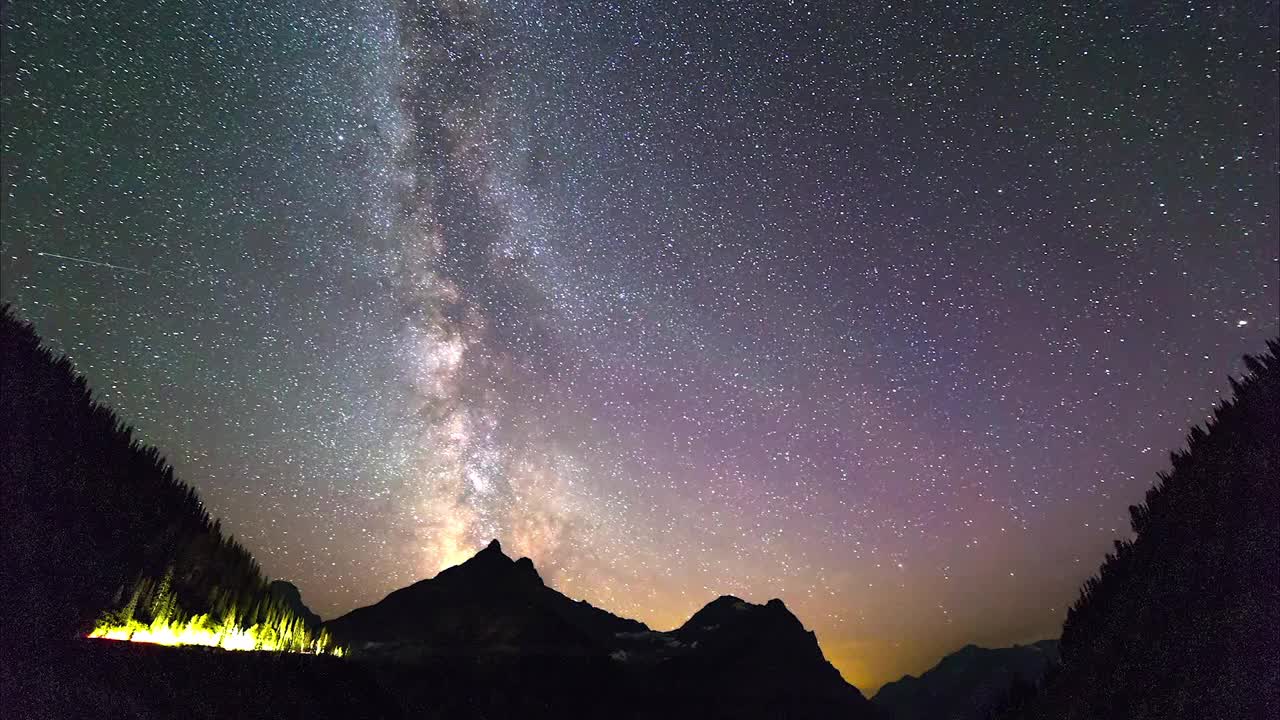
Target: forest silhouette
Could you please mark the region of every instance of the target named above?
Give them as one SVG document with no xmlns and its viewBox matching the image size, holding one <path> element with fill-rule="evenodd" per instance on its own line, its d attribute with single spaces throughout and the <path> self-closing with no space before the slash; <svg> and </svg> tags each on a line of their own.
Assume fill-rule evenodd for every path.
<svg viewBox="0 0 1280 720">
<path fill-rule="evenodd" d="M 238 541 L 223 536 L 219 521 L 212 519 L 193 488 L 180 481 L 158 450 L 135 439 L 132 428 L 98 400 L 66 357 L 57 357 L 43 346 L 32 325 L 20 322 L 7 304 L 0 312 L 0 355 L 5 361 L 0 387 L 0 414 L 5 428 L 0 440 L 0 493 L 6 506 L 1 538 L 5 563 L 3 593 L 11 612 L 4 614 L 6 644 L 15 649 L 86 634 L 98 625 L 115 620 L 121 628 L 144 627 L 159 619 L 166 626 L 193 618 L 199 626 L 233 624 L 244 627 L 285 628 L 305 637 L 315 628 L 278 593 L 271 590 L 253 556 Z"/>
<path fill-rule="evenodd" d="M 1097 575 L 1087 580 L 1066 617 L 1060 642 L 1061 666 L 1050 671 L 1036 694 L 1020 687 L 1003 717 L 1031 720 L 1185 718 L 1262 718 L 1280 708 L 1280 497 L 1280 341 L 1271 340 L 1264 355 L 1243 359 L 1248 373 L 1242 380 L 1229 379 L 1234 396 L 1218 405 L 1207 425 L 1189 431 L 1186 449 L 1171 453 L 1171 472 L 1161 473 L 1142 503 L 1129 507 L 1134 539 L 1116 541 Z"/>
</svg>

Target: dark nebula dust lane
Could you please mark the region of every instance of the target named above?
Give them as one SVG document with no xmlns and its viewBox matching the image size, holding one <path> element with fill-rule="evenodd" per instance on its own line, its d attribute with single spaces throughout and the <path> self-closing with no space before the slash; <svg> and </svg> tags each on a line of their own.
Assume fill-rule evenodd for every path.
<svg viewBox="0 0 1280 720">
<path fill-rule="evenodd" d="M 995 645 L 1052 637 L 1076 593 L 1186 430 L 1226 392 L 1226 372 L 1278 331 L 1280 236 L 1277 223 L 1277 7 L 1263 2 L 1211 8 L 1012 8 L 1003 2 L 907 11 L 800 3 L 353 3 L 323 2 L 13 5 L 4 12 L 0 242 L 2 291 L 177 468 L 273 576 L 293 579 L 311 606 L 331 618 L 468 557 L 495 537 L 566 594 L 667 629 L 722 593 L 762 603 L 777 594 L 815 629 L 826 653 L 849 680 L 868 690 L 970 642 Z"/>
</svg>

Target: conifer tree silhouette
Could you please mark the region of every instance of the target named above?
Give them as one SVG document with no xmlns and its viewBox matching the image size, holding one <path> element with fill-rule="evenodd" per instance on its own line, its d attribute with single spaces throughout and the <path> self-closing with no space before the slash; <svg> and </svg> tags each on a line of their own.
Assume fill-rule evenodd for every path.
<svg viewBox="0 0 1280 720">
<path fill-rule="evenodd" d="M 95 400 L 86 382 L 66 357 L 57 357 L 43 346 L 35 331 L 6 305 L 0 311 L 0 591 L 6 605 L 0 639 L 9 649 L 85 633 L 103 611 L 124 606 L 140 582 L 164 578 L 178 608 L 187 614 L 222 613 L 234 607 L 250 622 L 288 612 L 268 590 L 259 565 L 241 544 L 222 535 L 220 522 L 212 519 L 193 488 L 180 481 L 157 449 L 143 444 L 113 411 Z"/>
<path fill-rule="evenodd" d="M 1244 358 L 1248 374 L 1243 380 L 1230 379 L 1234 397 L 1220 404 L 1205 427 L 1192 427 L 1185 450 L 1171 454 L 1171 467 L 1146 494 L 1144 503 L 1130 507 L 1134 540 L 1115 541 L 1115 551 L 1107 555 L 1098 575 L 1089 579 L 1066 617 L 1061 642 L 1062 665 L 1027 708 L 1010 716 L 1032 718 L 1263 718 L 1280 706 L 1280 488 L 1280 341 L 1272 340 L 1265 355 Z"/>
</svg>

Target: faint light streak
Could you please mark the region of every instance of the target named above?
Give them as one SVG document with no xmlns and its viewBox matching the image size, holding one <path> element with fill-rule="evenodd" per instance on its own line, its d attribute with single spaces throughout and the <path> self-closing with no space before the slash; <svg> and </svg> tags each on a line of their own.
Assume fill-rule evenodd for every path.
<svg viewBox="0 0 1280 720">
<path fill-rule="evenodd" d="M 35 254 L 39 256 L 50 257 L 88 265 L 126 272 L 145 274 L 150 274 L 149 272 L 141 269 L 122 266 L 70 256 L 46 252 L 36 252 Z"/>
</svg>

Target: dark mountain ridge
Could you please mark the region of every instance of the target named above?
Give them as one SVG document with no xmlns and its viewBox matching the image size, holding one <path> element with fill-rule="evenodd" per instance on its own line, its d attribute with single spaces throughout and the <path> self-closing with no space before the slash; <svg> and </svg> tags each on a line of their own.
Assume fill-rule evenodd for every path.
<svg viewBox="0 0 1280 720">
<path fill-rule="evenodd" d="M 783 717 L 788 715 L 788 698 L 804 699 L 804 709 L 813 717 L 875 717 L 874 707 L 824 658 L 814 633 L 806 629 L 778 598 L 759 606 L 732 596 L 721 596 L 694 614 L 683 626 L 667 634 L 675 651 L 659 664 L 657 673 L 664 685 L 676 692 L 685 691 L 692 696 L 709 691 L 716 697 L 736 699 L 741 717 L 768 707 L 770 716 Z"/>
<path fill-rule="evenodd" d="M 733 717 L 874 717 L 874 709 L 858 690 L 844 681 L 823 655 L 815 637 L 777 598 L 761 606 L 727 595 L 712 601 L 677 629 L 664 633 L 567 597 L 545 585 L 530 560 L 507 557 L 496 539 L 468 561 L 388 595 L 381 601 L 325 623 L 331 635 L 352 649 L 355 659 L 377 664 L 395 675 L 413 664 L 458 657 L 476 663 L 506 663 L 541 657 L 545 665 L 593 663 L 594 682 L 573 692 L 608 699 L 611 714 L 627 717 Z"/>
<path fill-rule="evenodd" d="M 1058 662 L 1058 640 L 1043 640 L 1035 643 L 1002 648 L 984 648 L 970 644 L 946 656 L 936 665 L 918 677 L 907 675 L 882 687 L 872 699 L 873 704 L 889 713 L 893 720 L 983 720 L 1004 701 L 1016 684 L 1036 685 L 1050 667 Z"/>
<path fill-rule="evenodd" d="M 504 553 L 496 540 L 461 565 L 447 568 L 434 577 L 395 591 L 374 605 L 357 609 L 325 624 L 332 634 L 358 651 L 372 652 L 416 648 L 422 651 L 465 652 L 523 651 L 582 652 L 602 650 L 617 633 L 636 633 L 649 631 L 643 623 L 618 617 L 580 601 L 574 601 L 544 584 L 529 558 L 513 560 Z"/>
</svg>

